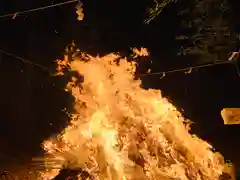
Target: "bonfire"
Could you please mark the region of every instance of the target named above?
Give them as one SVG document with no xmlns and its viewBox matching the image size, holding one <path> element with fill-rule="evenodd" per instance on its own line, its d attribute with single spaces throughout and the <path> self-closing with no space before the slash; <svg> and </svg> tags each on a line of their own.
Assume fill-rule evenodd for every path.
<svg viewBox="0 0 240 180">
<path fill-rule="evenodd" d="M 83 179 L 83 171 L 86 179 L 103 180 L 218 180 L 224 171 L 225 164 L 224 159 L 219 153 L 215 153 L 211 145 L 196 136 L 189 133 L 186 121 L 179 111 L 165 98 L 161 94 L 160 90 L 143 88 L 140 79 L 136 79 L 135 75 L 136 69 L 136 62 L 127 60 L 114 53 L 101 57 L 93 57 L 82 53 L 79 57 L 69 62 L 66 56 L 64 61 L 57 60 L 59 75 L 64 75 L 64 68 L 72 77 L 66 88 L 72 94 L 75 99 L 75 112 L 71 113 L 69 126 L 65 128 L 62 133 L 51 138 L 43 143 L 46 153 L 45 164 L 46 170 L 42 174 L 42 178 L 47 179 L 51 179 L 57 176 L 61 169 L 68 169 L 74 171 L 79 171 L 78 179 Z M 57 168 L 54 168 L 51 162 L 57 162 Z"/>
</svg>

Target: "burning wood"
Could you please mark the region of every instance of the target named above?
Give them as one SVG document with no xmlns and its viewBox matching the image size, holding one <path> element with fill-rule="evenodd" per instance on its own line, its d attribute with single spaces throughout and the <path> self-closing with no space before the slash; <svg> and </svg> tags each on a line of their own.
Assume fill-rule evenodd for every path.
<svg viewBox="0 0 240 180">
<path fill-rule="evenodd" d="M 103 57 L 92 57 L 77 59 L 67 63 L 67 70 L 74 71 L 83 77 L 83 82 L 74 81 L 68 84 L 68 88 L 75 99 L 75 107 L 76 113 L 71 115 L 71 124 L 59 135 L 43 143 L 46 152 L 46 156 L 62 160 L 59 165 L 63 167 L 67 165 L 67 169 L 74 170 L 82 170 L 88 174 L 94 179 L 99 180 L 168 180 L 172 179 L 187 180 L 218 180 L 224 171 L 224 160 L 220 153 L 215 153 L 211 150 L 212 146 L 206 142 L 190 134 L 185 124 L 185 119 L 181 114 L 166 98 L 162 97 L 160 90 L 149 90 L 143 89 L 140 80 L 136 80 L 134 76 L 136 68 L 136 64 L 125 59 L 121 59 L 117 54 L 110 54 Z M 61 173 L 61 170 L 55 171 L 50 168 L 49 171 L 43 173 L 43 178 L 54 177 Z M 65 63 L 57 63 L 63 66 Z"/>
</svg>

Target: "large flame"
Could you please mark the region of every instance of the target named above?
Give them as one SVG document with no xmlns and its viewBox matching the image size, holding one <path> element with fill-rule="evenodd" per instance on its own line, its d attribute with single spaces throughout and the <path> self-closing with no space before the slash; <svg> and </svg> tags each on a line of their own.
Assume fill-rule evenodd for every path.
<svg viewBox="0 0 240 180">
<path fill-rule="evenodd" d="M 103 57 L 95 57 L 85 56 L 75 60 L 67 64 L 68 69 L 75 71 L 84 78 L 80 82 L 78 77 L 74 77 L 68 85 L 68 89 L 75 98 L 75 107 L 76 113 L 71 115 L 71 124 L 64 130 L 62 134 L 45 142 L 44 145 L 48 158 L 58 160 L 58 163 L 61 167 L 66 166 L 70 169 L 80 169 L 89 173 L 92 179 L 101 180 L 170 180 L 174 179 L 183 180 L 217 180 L 222 173 L 224 166 L 224 160 L 221 155 L 212 151 L 212 146 L 195 136 L 191 135 L 185 125 L 183 116 L 167 99 L 162 97 L 160 90 L 156 90 L 152 89 L 148 90 L 141 88 L 141 80 L 135 80 L 134 76 L 136 67 L 134 63 L 121 58 L 115 54 L 110 54 Z M 49 168 L 49 171 L 42 174 L 48 178 L 56 176 L 59 170 Z"/>
</svg>

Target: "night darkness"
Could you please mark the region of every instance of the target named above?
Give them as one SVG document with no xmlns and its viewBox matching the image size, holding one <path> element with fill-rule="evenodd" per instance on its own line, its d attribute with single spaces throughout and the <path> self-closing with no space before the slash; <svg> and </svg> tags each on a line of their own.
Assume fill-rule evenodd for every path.
<svg viewBox="0 0 240 180">
<path fill-rule="evenodd" d="M 1 28 L 0 39 L 0 49 L 12 53 L 53 70 L 55 60 L 63 55 L 65 46 L 75 40 L 81 50 L 94 54 L 105 54 L 111 52 L 125 52 L 132 46 L 148 48 L 152 56 L 153 64 L 148 66 L 155 72 L 185 67 L 189 64 L 198 65 L 197 61 L 187 61 L 177 56 L 178 46 L 174 38 L 180 30 L 180 19 L 175 10 L 178 5 L 174 4 L 165 9 L 155 21 L 148 25 L 143 23 L 146 14 L 146 10 L 152 3 L 147 1 L 137 1 L 89 0 L 83 3 L 85 16 L 83 21 L 77 21 L 74 7 L 76 3 L 21 15 L 13 20 L 9 17 L 0 19 Z M 24 160 L 40 153 L 40 145 L 43 140 L 64 128 L 68 120 L 63 110 L 65 108 L 72 109 L 72 100 L 70 95 L 63 91 L 64 83 L 60 79 L 50 76 L 49 72 L 6 55 L 0 53 L 0 76 L 1 80 L 0 99 L 0 144 L 1 148 L 0 155 L 0 163 L 3 165 L 13 159 Z M 158 76 L 148 76 L 142 77 L 143 83 L 146 88 L 156 88 L 161 89 L 165 97 L 168 97 L 179 110 L 183 109 L 185 116 L 193 121 L 192 132 L 209 142 L 229 160 L 240 166 L 240 142 L 238 138 L 240 134 L 240 126 L 225 126 L 219 112 L 226 107 L 240 107 L 240 79 L 236 67 L 232 64 L 226 64 L 197 70 L 188 75 L 181 72 L 169 74 L 161 80 Z M 0 5 L 0 15 L 61 2 L 57 1 L 37 0 L 39 1 L 21 0 L 16 1 L 10 0 L 1 0 Z M 230 2 L 232 7 L 240 6 L 234 1 Z M 233 15 L 239 17 L 237 10 L 233 9 Z"/>
</svg>

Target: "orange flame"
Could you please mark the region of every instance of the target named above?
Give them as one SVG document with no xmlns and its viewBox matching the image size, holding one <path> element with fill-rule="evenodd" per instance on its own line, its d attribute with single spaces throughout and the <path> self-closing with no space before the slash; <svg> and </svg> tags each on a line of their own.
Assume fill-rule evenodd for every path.
<svg viewBox="0 0 240 180">
<path fill-rule="evenodd" d="M 84 82 L 78 83 L 76 76 L 68 85 L 68 89 L 75 98 L 75 109 L 78 114 L 72 114 L 71 123 L 62 134 L 48 141 L 43 142 L 48 157 L 62 160 L 62 166 L 66 166 L 70 169 L 81 169 L 88 172 L 95 180 L 168 180 L 172 179 L 187 180 L 213 180 L 218 179 L 222 172 L 224 167 L 224 161 L 222 156 L 218 153 L 213 153 L 211 149 L 211 145 L 195 136 L 189 134 L 183 117 L 167 99 L 162 97 L 161 91 L 152 89 L 148 90 L 142 89 L 140 80 L 134 80 L 134 75 L 136 68 L 135 62 L 129 62 L 125 59 L 118 60 L 120 57 L 114 54 L 110 54 L 103 57 L 95 57 L 85 56 L 80 59 L 76 59 L 71 62 L 64 61 L 58 65 L 66 64 L 73 71 L 77 71 L 79 75 L 84 76 Z M 43 176 L 48 178 L 56 176 L 60 170 L 53 170 L 49 168 L 48 172 L 43 173 Z"/>
</svg>

